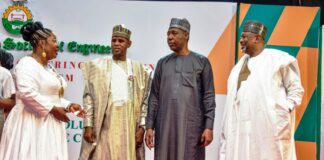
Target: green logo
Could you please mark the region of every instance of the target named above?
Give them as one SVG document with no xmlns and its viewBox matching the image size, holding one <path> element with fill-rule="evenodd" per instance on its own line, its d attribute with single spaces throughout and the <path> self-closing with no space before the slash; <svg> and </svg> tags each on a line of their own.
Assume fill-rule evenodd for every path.
<svg viewBox="0 0 324 160">
<path fill-rule="evenodd" d="M 32 19 L 33 17 L 30 10 L 26 7 L 20 4 L 15 4 L 13 5 L 8 7 L 3 14 L 2 21 L 4 27 L 6 31 L 10 33 L 15 35 L 19 35 L 20 33 L 20 29 L 23 25 L 29 23 L 27 22 L 32 22 Z"/>
</svg>

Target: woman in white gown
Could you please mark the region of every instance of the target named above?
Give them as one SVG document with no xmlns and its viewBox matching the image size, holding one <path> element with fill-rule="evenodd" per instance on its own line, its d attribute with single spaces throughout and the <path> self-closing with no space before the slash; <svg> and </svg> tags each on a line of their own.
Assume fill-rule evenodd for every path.
<svg viewBox="0 0 324 160">
<path fill-rule="evenodd" d="M 4 126 L 0 147 L 0 160 L 66 160 L 68 159 L 65 123 L 69 121 L 66 112 L 82 111 L 77 116 L 83 117 L 85 112 L 82 110 L 80 105 L 69 102 L 63 98 L 64 88 L 67 86 L 65 80 L 57 73 L 55 69 L 48 64 L 49 60 L 56 58 L 58 50 L 59 50 L 55 34 L 51 30 L 44 28 L 40 22 L 25 24 L 21 30 L 24 40 L 29 41 L 33 47 L 33 52 L 31 56 L 27 56 L 20 59 L 14 71 L 16 79 L 17 90 L 16 95 L 16 104 L 8 116 Z"/>
</svg>

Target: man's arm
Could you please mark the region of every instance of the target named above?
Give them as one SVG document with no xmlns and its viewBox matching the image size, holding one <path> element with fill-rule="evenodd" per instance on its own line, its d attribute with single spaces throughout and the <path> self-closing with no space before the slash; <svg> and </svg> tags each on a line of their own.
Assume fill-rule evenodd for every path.
<svg viewBox="0 0 324 160">
<path fill-rule="evenodd" d="M 157 64 L 152 82 L 151 88 L 148 105 L 148 113 L 146 119 L 146 129 L 147 131 L 145 137 L 145 142 L 148 148 L 150 149 L 154 147 L 153 138 L 154 137 L 153 130 L 155 127 L 155 121 L 157 114 L 157 110 L 159 106 L 159 96 L 161 77 L 162 72 L 161 59 Z"/>
<path fill-rule="evenodd" d="M 84 86 L 83 101 L 83 106 L 86 113 L 85 117 L 83 121 L 84 127 L 84 138 L 87 142 L 92 143 L 94 142 L 94 138 L 95 138 L 93 130 L 93 119 L 94 119 L 93 115 L 94 110 L 93 109 L 93 100 L 91 90 L 90 91 L 91 84 L 89 81 L 89 72 L 90 72 L 89 68 L 90 63 L 84 63 L 81 67 L 82 72 L 83 72 L 85 87 Z"/>
<path fill-rule="evenodd" d="M 299 68 L 297 62 L 297 61 L 293 63 L 292 63 L 289 65 L 280 69 L 281 74 L 282 76 L 283 84 L 285 88 L 287 95 L 287 99 L 286 97 L 287 102 L 287 106 L 290 111 L 294 109 L 297 106 L 301 104 L 303 93 L 304 95 L 304 90 L 301 83 Z"/>
<path fill-rule="evenodd" d="M 152 80 L 151 73 L 152 75 L 152 71 L 148 68 L 147 69 L 144 65 L 143 67 L 145 68 L 143 68 L 145 83 L 145 91 L 141 107 L 140 122 L 139 126 L 143 128 L 144 130 L 145 128 L 145 124 L 146 126 L 145 120 L 147 115 L 148 105 L 149 94 L 151 89 Z"/>
<path fill-rule="evenodd" d="M 154 123 L 156 118 L 159 101 L 159 96 L 161 77 L 161 62 L 159 61 L 156 67 L 154 75 L 152 82 L 151 89 L 148 102 L 148 113 L 146 119 L 146 128 L 149 129 L 154 129 Z"/>
<path fill-rule="evenodd" d="M 202 73 L 202 98 L 204 111 L 205 129 L 202 134 L 201 137 L 201 147 L 205 147 L 209 145 L 212 142 L 213 138 L 213 130 L 215 111 L 215 106 L 216 108 L 215 99 L 215 94 L 213 77 L 213 73 L 208 59 L 206 58 L 205 66 L 204 67 Z"/>
<path fill-rule="evenodd" d="M 213 74 L 211 66 L 207 58 L 205 65 L 206 64 L 202 72 L 202 92 L 203 104 L 204 112 L 205 124 L 205 128 L 208 128 L 212 130 L 213 128 L 215 113 L 215 109 L 216 105 L 215 100 L 215 92 L 214 85 Z"/>
<path fill-rule="evenodd" d="M 152 80 L 151 75 L 152 71 L 148 68 L 143 65 L 141 65 L 141 70 L 143 74 L 144 86 L 145 84 L 144 91 L 144 95 L 142 101 L 141 107 L 140 118 L 139 127 L 137 128 L 135 137 L 136 143 L 136 147 L 138 148 L 142 146 L 143 142 L 144 135 L 145 131 L 145 124 L 146 126 L 145 120 L 147 115 L 148 103 L 148 99 L 151 86 Z"/>
<path fill-rule="evenodd" d="M 2 86 L 3 90 L 2 89 L 3 95 L 2 94 L 3 98 L 4 99 L 0 99 L 0 108 L 6 109 L 4 110 L 6 111 L 10 111 L 12 107 L 16 104 L 15 99 L 15 92 L 16 92 L 15 88 L 15 84 L 12 76 L 10 72 L 9 71 L 5 71 L 7 72 L 2 73 L 5 78 L 4 79 Z"/>
<path fill-rule="evenodd" d="M 84 119 L 84 127 L 93 127 L 93 100 L 91 91 L 90 86 L 91 88 L 91 83 L 89 82 L 90 64 L 91 66 L 90 62 L 89 62 L 82 64 L 81 69 L 83 74 L 84 80 L 84 85 L 83 101 L 83 105 L 84 109 L 86 112 L 86 116 Z"/>
</svg>

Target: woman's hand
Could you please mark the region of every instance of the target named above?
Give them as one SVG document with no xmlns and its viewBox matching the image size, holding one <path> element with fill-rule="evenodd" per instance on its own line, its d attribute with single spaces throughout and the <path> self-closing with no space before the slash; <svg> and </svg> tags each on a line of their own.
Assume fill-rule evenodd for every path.
<svg viewBox="0 0 324 160">
<path fill-rule="evenodd" d="M 54 106 L 50 112 L 55 118 L 59 120 L 64 122 L 68 122 L 69 120 L 68 116 L 65 114 L 67 113 L 65 109 L 66 108 L 60 107 L 58 107 Z"/>
</svg>

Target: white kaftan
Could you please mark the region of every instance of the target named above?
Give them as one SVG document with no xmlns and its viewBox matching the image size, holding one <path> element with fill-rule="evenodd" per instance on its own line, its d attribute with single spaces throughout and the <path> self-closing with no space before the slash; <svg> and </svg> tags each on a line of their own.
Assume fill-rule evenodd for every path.
<svg viewBox="0 0 324 160">
<path fill-rule="evenodd" d="M 5 99 L 10 98 L 14 93 L 15 95 L 15 85 L 11 74 L 10 71 L 5 68 L 0 66 L 0 99 Z M 0 107 L 0 136 L 1 138 L 2 130 L 4 125 L 5 117 L 4 113 L 4 109 Z"/>
<path fill-rule="evenodd" d="M 220 160 L 295 160 L 296 158 L 294 139 L 294 135 L 295 113 L 294 108 L 300 104 L 304 90 L 301 84 L 298 65 L 296 59 L 284 52 L 273 49 L 265 49 L 257 56 L 250 59 L 248 55 L 244 55 L 233 69 L 228 80 L 228 93 L 226 102 L 224 118 L 221 135 Z M 248 67 L 251 72 L 246 81 L 241 82 L 241 87 L 237 90 L 238 77 L 243 63 L 248 58 Z"/>
</svg>

